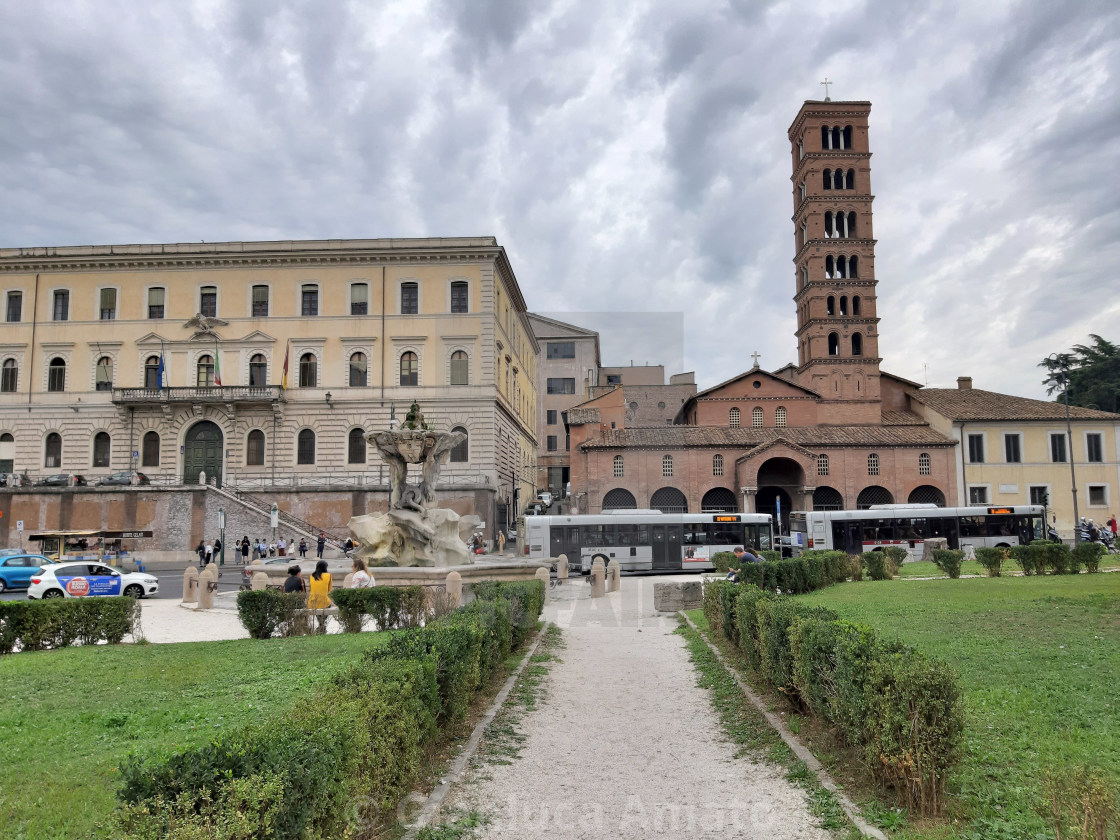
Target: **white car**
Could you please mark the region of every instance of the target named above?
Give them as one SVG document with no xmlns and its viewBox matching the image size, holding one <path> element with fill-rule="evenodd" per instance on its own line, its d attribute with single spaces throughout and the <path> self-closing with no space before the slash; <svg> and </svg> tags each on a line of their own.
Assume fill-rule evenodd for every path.
<svg viewBox="0 0 1120 840">
<path fill-rule="evenodd" d="M 124 595 L 139 598 L 156 595 L 159 590 L 158 578 L 146 573 L 124 573 L 105 565 L 94 562 L 69 562 L 49 566 L 32 575 L 28 589 L 28 597 L 32 599 L 45 599 L 50 598 Z"/>
</svg>

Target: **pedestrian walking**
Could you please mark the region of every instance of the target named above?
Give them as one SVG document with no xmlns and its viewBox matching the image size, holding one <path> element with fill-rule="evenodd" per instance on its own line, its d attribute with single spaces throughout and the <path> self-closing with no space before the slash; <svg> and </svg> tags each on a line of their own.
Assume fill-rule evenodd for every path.
<svg viewBox="0 0 1120 840">
<path fill-rule="evenodd" d="M 207 542 L 204 549 L 204 565 L 208 565 L 212 561 L 213 557 L 213 546 L 211 543 Z"/>
<path fill-rule="evenodd" d="M 325 533 L 320 530 L 317 540 L 317 559 L 321 560 L 322 558 L 326 542 Z"/>
<path fill-rule="evenodd" d="M 220 560 L 221 557 L 222 545 L 220 538 L 215 540 L 213 548 L 213 558 L 216 560 Z"/>
<path fill-rule="evenodd" d="M 201 539 L 196 549 L 196 552 L 198 556 L 200 568 L 204 566 L 206 561 L 206 556 L 204 540 L 203 542 Z"/>
</svg>

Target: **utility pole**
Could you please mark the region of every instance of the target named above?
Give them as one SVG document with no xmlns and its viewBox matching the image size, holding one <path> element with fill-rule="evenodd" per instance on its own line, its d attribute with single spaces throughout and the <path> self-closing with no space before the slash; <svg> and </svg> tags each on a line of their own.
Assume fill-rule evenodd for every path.
<svg viewBox="0 0 1120 840">
<path fill-rule="evenodd" d="M 1074 541 L 1075 545 L 1081 541 L 1080 520 L 1077 496 L 1077 488 L 1074 457 L 1074 449 L 1068 396 L 1069 386 L 1069 377 L 1068 360 L 1064 355 L 1053 353 L 1046 358 L 1061 373 L 1056 382 L 1062 387 L 1067 427 L 1067 446 L 1071 473 L 1072 495 L 1074 514 Z"/>
</svg>

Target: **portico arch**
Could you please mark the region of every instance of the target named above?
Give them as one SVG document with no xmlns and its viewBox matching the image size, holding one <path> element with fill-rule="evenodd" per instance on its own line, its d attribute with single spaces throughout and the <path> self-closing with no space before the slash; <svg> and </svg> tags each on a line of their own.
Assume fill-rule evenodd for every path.
<svg viewBox="0 0 1120 840">
<path fill-rule="evenodd" d="M 779 525 L 779 500 L 782 532 L 789 532 L 789 513 L 793 506 L 793 500 L 804 492 L 805 480 L 805 470 L 799 462 L 787 457 L 772 457 L 764 462 L 758 469 L 757 477 L 756 510 L 761 513 L 768 513 L 775 517 L 775 525 Z"/>
</svg>

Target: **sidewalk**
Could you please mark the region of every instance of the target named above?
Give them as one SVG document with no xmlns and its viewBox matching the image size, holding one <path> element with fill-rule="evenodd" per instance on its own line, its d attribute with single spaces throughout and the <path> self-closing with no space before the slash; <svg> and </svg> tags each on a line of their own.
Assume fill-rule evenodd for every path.
<svg viewBox="0 0 1120 840">
<path fill-rule="evenodd" d="M 653 583 L 677 578 L 622 578 L 622 591 L 591 602 L 586 579 L 575 578 L 555 591 L 544 615 L 562 628 L 564 644 L 547 678 L 543 701 L 520 721 L 519 729 L 527 736 L 520 757 L 507 765 L 474 764 L 453 796 L 453 806 L 463 810 L 476 809 L 491 819 L 480 837 L 618 838 L 683 837 L 723 840 L 734 837 L 827 839 L 830 834 L 813 824 L 803 791 L 785 779 L 785 769 L 734 756 L 735 747 L 723 737 L 706 691 L 700 688 L 682 636 L 675 635 L 676 617 L 653 612 Z"/>
</svg>

